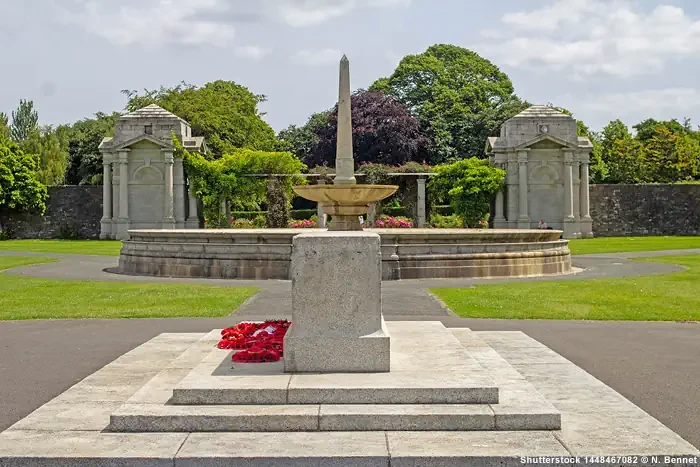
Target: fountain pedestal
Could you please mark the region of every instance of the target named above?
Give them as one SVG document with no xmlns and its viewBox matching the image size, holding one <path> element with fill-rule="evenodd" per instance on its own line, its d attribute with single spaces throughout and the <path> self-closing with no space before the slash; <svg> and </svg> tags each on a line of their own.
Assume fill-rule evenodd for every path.
<svg viewBox="0 0 700 467">
<path fill-rule="evenodd" d="M 390 372 L 390 339 L 381 312 L 381 256 L 379 235 L 367 232 L 314 232 L 297 235 L 293 240 L 292 261 L 292 325 L 284 338 L 284 363 L 286 372 L 334 373 L 363 372 Z"/>
</svg>

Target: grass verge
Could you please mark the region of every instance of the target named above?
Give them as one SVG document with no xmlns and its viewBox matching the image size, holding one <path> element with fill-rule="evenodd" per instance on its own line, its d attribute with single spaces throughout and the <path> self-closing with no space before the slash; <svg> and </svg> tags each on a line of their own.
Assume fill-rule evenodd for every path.
<svg viewBox="0 0 700 467">
<path fill-rule="evenodd" d="M 568 242 L 572 255 L 629 252 L 660 251 L 665 250 L 688 249 L 700 248 L 700 237 L 686 236 L 659 236 L 655 237 L 610 237 L 586 239 L 573 239 Z"/>
<path fill-rule="evenodd" d="M 431 289 L 455 314 L 467 318 L 582 320 L 658 321 L 700 321 L 700 255 L 672 257 L 639 258 L 638 261 L 684 265 L 688 270 L 672 274 L 632 278 L 529 282 L 480 285 L 466 289 L 445 288 Z"/>
<path fill-rule="evenodd" d="M 230 315 L 249 297 L 257 291 L 258 287 L 230 287 L 184 284 L 158 284 L 56 280 L 14 276 L 0 273 L 0 320 L 54 319 L 109 318 L 165 318 L 188 317 L 221 317 Z M 0 256 L 0 271 L 14 267 L 56 261 L 49 258 Z"/>
<path fill-rule="evenodd" d="M 119 256 L 122 243 L 118 240 L 31 240 L 10 240 L 0 241 L 0 251 L 31 252 L 65 254 L 77 254 L 107 256 Z"/>
</svg>

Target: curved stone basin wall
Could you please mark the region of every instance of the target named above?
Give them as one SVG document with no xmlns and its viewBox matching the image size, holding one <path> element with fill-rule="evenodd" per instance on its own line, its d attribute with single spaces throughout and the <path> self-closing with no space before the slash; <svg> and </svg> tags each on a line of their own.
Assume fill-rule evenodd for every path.
<svg viewBox="0 0 700 467">
<path fill-rule="evenodd" d="M 381 236 L 383 280 L 430 278 L 459 278 L 518 277 L 568 273 L 571 269 L 568 241 L 560 239 L 561 231 L 536 230 L 405 229 L 367 229 Z M 120 272 L 128 274 L 142 274 L 158 276 L 236 279 L 289 279 L 292 237 L 309 229 L 208 230 L 129 230 L 130 239 L 123 242 L 119 264 Z"/>
</svg>

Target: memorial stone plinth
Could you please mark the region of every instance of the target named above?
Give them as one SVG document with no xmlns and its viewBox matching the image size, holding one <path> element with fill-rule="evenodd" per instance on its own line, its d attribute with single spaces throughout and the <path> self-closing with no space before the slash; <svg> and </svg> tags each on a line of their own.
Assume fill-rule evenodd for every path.
<svg viewBox="0 0 700 467">
<path fill-rule="evenodd" d="M 284 340 L 284 363 L 286 372 L 316 372 L 321 373 L 346 372 L 390 372 L 390 339 L 381 311 L 381 261 L 380 238 L 375 232 L 317 232 L 300 234 L 294 238 L 291 263 L 292 291 L 292 325 Z"/>
</svg>

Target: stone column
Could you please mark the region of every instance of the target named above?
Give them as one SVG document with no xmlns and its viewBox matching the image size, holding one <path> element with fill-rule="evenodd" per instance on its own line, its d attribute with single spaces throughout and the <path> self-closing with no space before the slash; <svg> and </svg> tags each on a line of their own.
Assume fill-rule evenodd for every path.
<svg viewBox="0 0 700 467">
<path fill-rule="evenodd" d="M 589 180 L 589 155 L 585 153 L 585 157 L 581 159 L 580 192 L 580 214 L 581 218 L 580 222 L 581 234 L 584 237 L 593 237 L 592 226 L 592 220 L 590 214 L 590 203 Z"/>
<path fill-rule="evenodd" d="M 563 222 L 564 238 L 576 238 L 575 220 L 573 201 L 573 152 L 570 150 L 564 150 L 564 194 L 563 217 Z"/>
<path fill-rule="evenodd" d="M 367 224 L 369 224 L 365 227 L 372 228 L 375 226 L 376 221 L 376 217 L 377 207 L 376 203 L 370 203 L 368 208 L 367 219 Z"/>
<path fill-rule="evenodd" d="M 426 184 L 426 180 L 423 176 L 419 176 L 417 180 L 417 217 L 416 221 L 417 223 L 417 227 L 421 228 L 425 227 L 426 219 L 426 194 L 425 190 Z"/>
<path fill-rule="evenodd" d="M 318 221 L 317 223 L 319 228 L 327 228 L 327 215 L 323 211 L 322 205 L 319 203 L 317 203 L 317 215 Z M 325 176 L 321 175 L 318 179 L 317 184 L 320 185 L 325 185 L 326 183 Z"/>
<path fill-rule="evenodd" d="M 174 213 L 176 228 L 185 228 L 185 210 L 186 206 L 185 193 L 185 184 L 183 164 L 183 159 L 179 157 L 174 160 Z"/>
<path fill-rule="evenodd" d="M 103 216 L 101 220 L 101 226 L 100 239 L 107 239 L 112 238 L 112 175 L 110 155 L 106 153 L 103 153 Z"/>
<path fill-rule="evenodd" d="M 530 222 L 528 206 L 528 174 L 527 170 L 528 154 L 528 150 L 519 150 L 517 158 L 519 167 L 518 170 L 519 198 L 518 203 L 519 207 L 518 228 L 523 229 L 530 229 Z"/>
<path fill-rule="evenodd" d="M 174 195 L 173 172 L 174 159 L 172 150 L 163 150 L 164 153 L 165 167 L 164 206 L 163 229 L 175 229 L 174 206 Z"/>
<path fill-rule="evenodd" d="M 507 170 L 506 180 L 508 193 L 507 202 L 507 224 L 509 228 L 517 228 L 518 204 L 518 188 L 517 190 L 518 182 L 518 170 L 517 155 L 513 153 L 508 155 Z"/>
<path fill-rule="evenodd" d="M 193 189 L 191 181 L 188 181 L 189 188 L 188 191 L 188 215 L 186 223 L 186 228 L 191 229 L 195 229 L 199 228 L 199 221 L 197 209 L 197 200 L 195 195 Z"/>
<path fill-rule="evenodd" d="M 129 200 L 129 196 L 128 184 L 129 180 L 128 157 L 128 149 L 119 150 L 120 181 L 119 188 L 119 218 L 117 239 L 123 240 L 128 238 L 129 218 L 129 209 L 128 204 Z"/>
<path fill-rule="evenodd" d="M 494 228 L 507 228 L 507 223 L 504 214 L 504 199 L 503 186 L 496 194 L 494 214 L 494 219 L 493 224 Z M 495 167 L 502 169 L 504 169 L 503 164 L 499 161 L 494 163 Z"/>
</svg>

